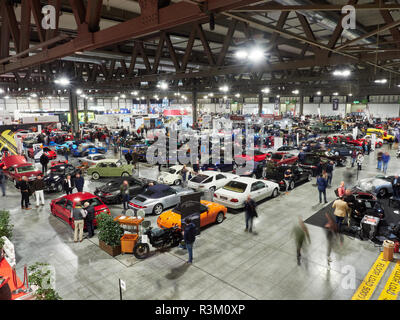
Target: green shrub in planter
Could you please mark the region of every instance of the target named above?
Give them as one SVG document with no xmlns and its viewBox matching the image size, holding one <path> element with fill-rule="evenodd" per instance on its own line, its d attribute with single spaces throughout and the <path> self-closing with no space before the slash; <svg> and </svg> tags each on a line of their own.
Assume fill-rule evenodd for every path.
<svg viewBox="0 0 400 320">
<path fill-rule="evenodd" d="M 28 278 L 31 286 L 36 288 L 35 296 L 36 300 L 63 300 L 54 289 L 52 286 L 52 279 L 53 281 L 51 271 L 47 263 L 40 263 L 38 262 L 28 268 L 29 274 Z"/>
<path fill-rule="evenodd" d="M 0 238 L 3 236 L 7 237 L 10 241 L 11 240 L 12 234 L 13 225 L 11 223 L 10 225 L 10 220 L 9 211 L 0 210 Z"/>
<path fill-rule="evenodd" d="M 98 237 L 100 241 L 102 241 L 106 244 L 110 246 L 120 246 L 120 238 L 124 235 L 124 231 L 118 222 L 113 220 L 113 219 L 110 215 L 103 213 L 99 214 L 101 215 L 96 216 L 97 223 L 97 227 L 99 231 Z"/>
</svg>

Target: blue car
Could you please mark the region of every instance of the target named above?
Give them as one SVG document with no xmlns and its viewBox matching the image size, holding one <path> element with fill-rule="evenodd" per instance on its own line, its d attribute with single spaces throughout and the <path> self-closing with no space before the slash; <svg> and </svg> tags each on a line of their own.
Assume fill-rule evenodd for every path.
<svg viewBox="0 0 400 320">
<path fill-rule="evenodd" d="M 101 153 L 101 154 L 105 154 L 107 151 L 107 149 L 103 147 L 96 146 L 93 144 L 80 144 L 77 148 L 72 151 L 72 155 L 75 157 L 84 157 L 90 154 Z"/>
<path fill-rule="evenodd" d="M 227 163 L 227 164 L 224 163 L 224 159 L 221 159 L 219 163 L 213 164 L 211 159 L 210 162 L 207 164 L 205 164 L 201 165 L 200 169 L 203 171 L 207 171 L 207 170 L 211 171 L 230 172 L 234 169 L 234 162 L 232 159 L 231 163 Z"/>
<path fill-rule="evenodd" d="M 77 148 L 77 144 L 76 146 L 75 141 L 68 141 L 62 144 L 56 145 L 56 147 L 55 149 L 57 153 L 59 153 L 65 148 L 70 149 L 68 150 L 73 150 Z"/>
</svg>

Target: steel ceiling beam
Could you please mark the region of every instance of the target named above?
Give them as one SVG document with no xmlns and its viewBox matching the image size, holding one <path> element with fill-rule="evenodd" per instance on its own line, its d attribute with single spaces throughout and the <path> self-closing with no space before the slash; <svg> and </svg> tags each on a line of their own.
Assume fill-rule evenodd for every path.
<svg viewBox="0 0 400 320">
<path fill-rule="evenodd" d="M 201 10 L 198 6 L 184 2 L 178 2 L 158 10 L 158 17 L 157 21 L 152 21 L 152 16 L 141 16 L 97 32 L 92 33 L 88 33 L 78 30 L 78 36 L 74 39 L 66 43 L 44 51 L 32 56 L 24 58 L 15 63 L 0 66 L 0 74 L 7 73 L 31 66 L 47 62 L 73 54 L 77 51 L 81 51 L 92 50 L 113 44 L 140 37 L 178 26 L 198 21 L 208 17 L 208 13 Z M 257 0 L 208 0 L 208 10 L 217 12 L 235 8 L 257 2 Z M 85 18 L 82 11 L 82 4 L 80 0 L 70 0 L 74 10 L 75 18 L 79 28 L 79 22 Z"/>
</svg>

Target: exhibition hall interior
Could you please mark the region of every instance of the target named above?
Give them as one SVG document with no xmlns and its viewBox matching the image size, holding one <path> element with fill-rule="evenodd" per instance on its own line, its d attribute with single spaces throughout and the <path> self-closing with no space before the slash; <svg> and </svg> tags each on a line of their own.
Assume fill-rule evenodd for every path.
<svg viewBox="0 0 400 320">
<path fill-rule="evenodd" d="M 0 300 L 161 301 L 179 303 L 187 300 L 241 302 L 241 306 L 230 303 L 216 309 L 167 309 L 164 304 L 151 315 L 230 314 L 243 311 L 247 302 L 289 300 L 400 300 L 400 4 L 398 0 L 21 0 L 0 0 Z"/>
</svg>

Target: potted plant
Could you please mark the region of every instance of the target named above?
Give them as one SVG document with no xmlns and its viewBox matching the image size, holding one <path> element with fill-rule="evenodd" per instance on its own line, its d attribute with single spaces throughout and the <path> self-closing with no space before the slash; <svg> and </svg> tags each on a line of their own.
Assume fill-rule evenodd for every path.
<svg viewBox="0 0 400 320">
<path fill-rule="evenodd" d="M 40 263 L 38 262 L 28 268 L 29 274 L 28 278 L 31 286 L 34 291 L 34 295 L 36 300 L 63 300 L 54 289 L 54 283 L 55 279 L 51 269 L 47 263 Z"/>
<path fill-rule="evenodd" d="M 99 245 L 101 249 L 102 249 L 113 257 L 121 254 L 121 245 L 120 240 L 124 233 L 124 232 L 120 225 L 117 221 L 114 221 L 112 217 L 108 214 L 102 213 L 96 217 L 97 222 L 97 226 L 99 231 L 98 238 L 99 236 Z"/>
<path fill-rule="evenodd" d="M 5 241 L 2 237 L 5 237 L 11 240 L 12 234 L 13 225 L 10 224 L 10 220 L 9 211 L 0 210 L 0 261 L 3 259 L 4 255 L 3 248 Z"/>
</svg>

